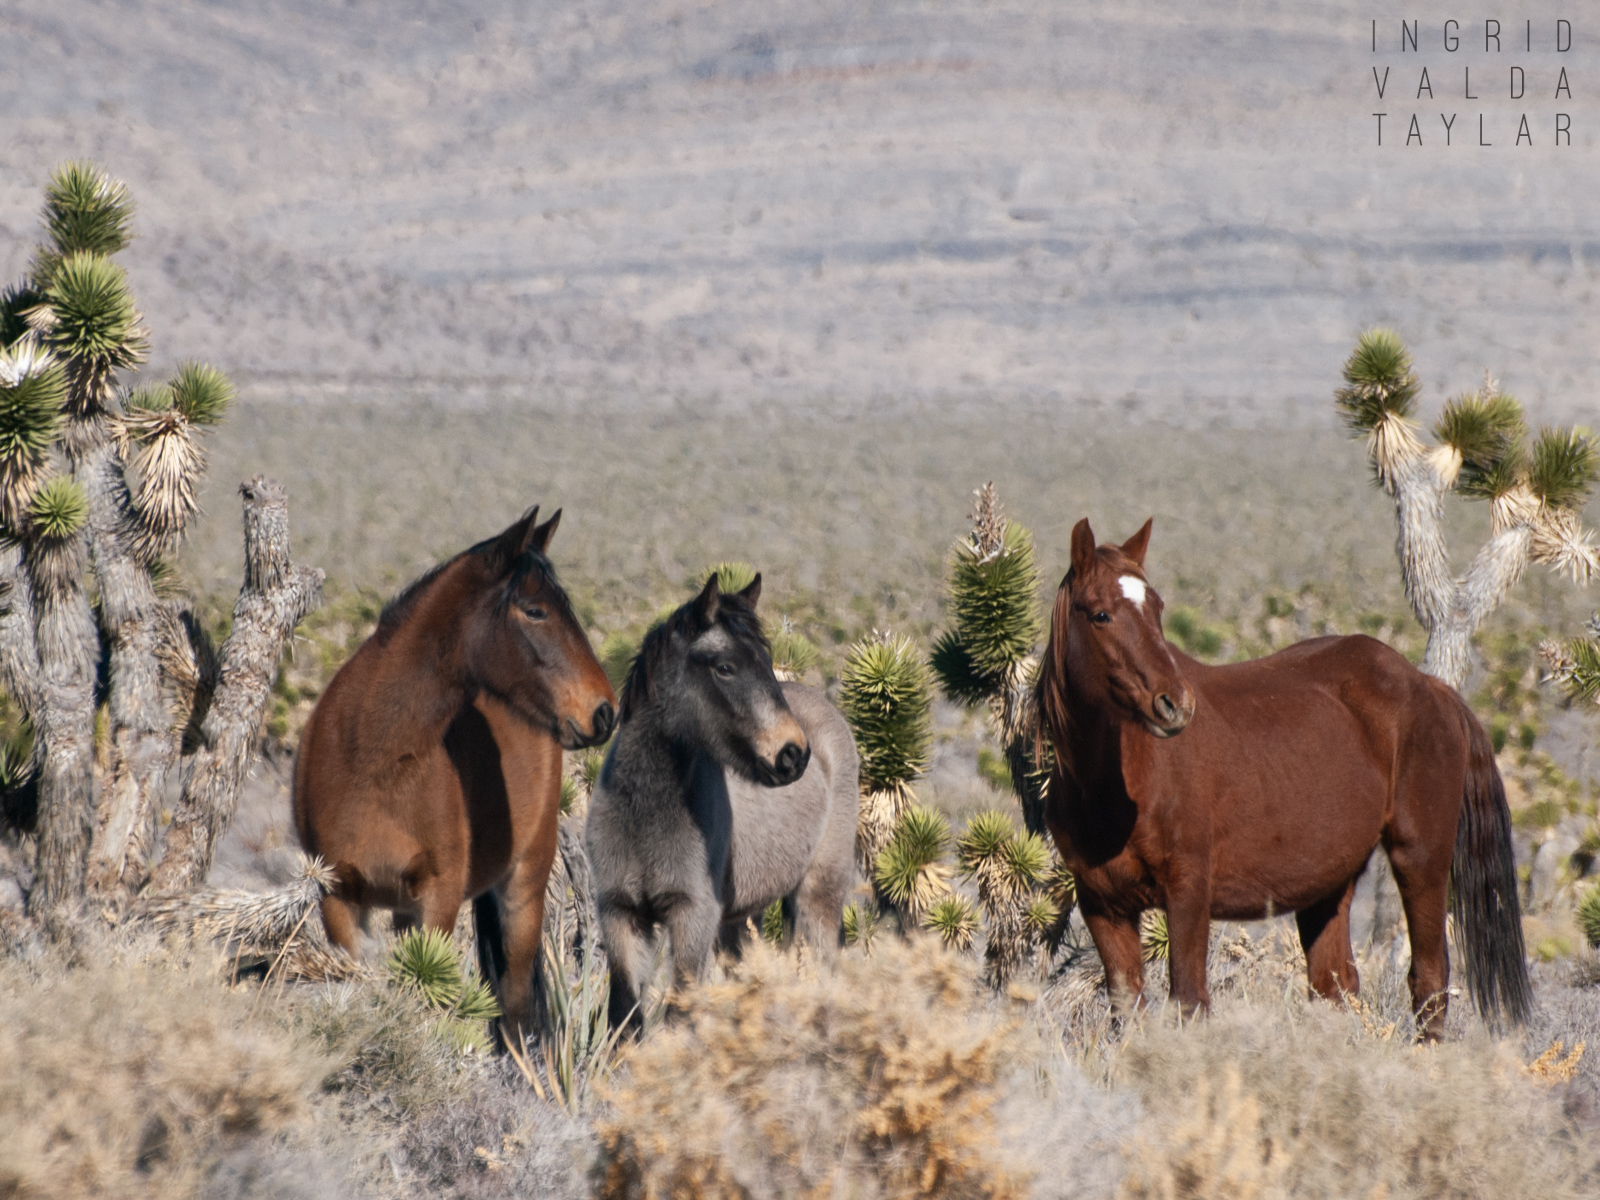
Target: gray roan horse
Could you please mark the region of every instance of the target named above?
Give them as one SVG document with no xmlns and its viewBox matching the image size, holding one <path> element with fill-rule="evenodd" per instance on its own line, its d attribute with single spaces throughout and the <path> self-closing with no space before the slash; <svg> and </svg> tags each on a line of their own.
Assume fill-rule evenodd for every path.
<svg viewBox="0 0 1600 1200">
<path fill-rule="evenodd" d="M 585 831 L 611 979 L 609 1014 L 614 1025 L 638 1019 L 639 991 L 652 965 L 654 940 L 660 926 L 670 934 L 675 981 L 685 984 L 704 975 L 720 932 L 724 948 L 737 952 L 745 921 L 781 897 L 787 931 L 830 958 L 840 943 L 842 904 L 854 881 L 854 846 L 859 807 L 857 753 L 847 724 L 818 690 L 776 680 L 755 607 L 760 591 L 760 575 L 740 593 L 721 594 L 715 572 L 700 594 L 648 633 L 623 688 L 618 729 L 598 778 Z"/>
</svg>

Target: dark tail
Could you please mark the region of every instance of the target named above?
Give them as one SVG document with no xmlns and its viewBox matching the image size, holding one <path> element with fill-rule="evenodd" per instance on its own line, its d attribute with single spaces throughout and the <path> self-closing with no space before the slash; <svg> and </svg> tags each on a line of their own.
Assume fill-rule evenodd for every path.
<svg viewBox="0 0 1600 1200">
<path fill-rule="evenodd" d="M 491 889 L 473 899 L 473 912 L 476 950 L 480 973 L 498 997 L 501 993 L 501 983 L 505 975 L 507 963 L 498 901 L 495 892 Z M 493 1026 L 494 1049 L 498 1053 L 505 1052 L 500 1024 L 497 1020 Z"/>
<path fill-rule="evenodd" d="M 1524 1024 L 1532 1009 L 1532 991 L 1526 963 L 1508 805 L 1490 741 L 1478 720 L 1463 704 L 1461 713 L 1469 740 L 1469 760 L 1452 869 L 1452 912 L 1467 985 L 1477 1009 L 1491 1025 L 1498 1025 L 1502 1014 L 1514 1024 Z"/>
</svg>

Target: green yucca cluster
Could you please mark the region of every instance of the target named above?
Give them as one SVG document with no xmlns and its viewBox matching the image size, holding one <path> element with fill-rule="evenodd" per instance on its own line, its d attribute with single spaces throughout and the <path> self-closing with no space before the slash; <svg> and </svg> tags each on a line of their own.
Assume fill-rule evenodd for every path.
<svg viewBox="0 0 1600 1200">
<path fill-rule="evenodd" d="M 858 642 L 847 655 L 841 681 L 841 707 L 855 737 L 861 764 L 861 784 L 865 791 L 884 791 L 909 782 L 927 766 L 932 740 L 931 691 L 926 668 L 908 638 L 903 636 L 883 635 Z"/>
<path fill-rule="evenodd" d="M 1579 926 L 1590 946 L 1600 947 L 1600 882 L 1590 886 L 1584 893 L 1577 906 L 1576 915 Z"/>
<path fill-rule="evenodd" d="M 845 906 L 842 915 L 844 941 L 846 946 L 858 946 L 865 950 L 870 950 L 871 943 L 877 931 L 878 921 L 877 913 L 869 903 L 853 902 Z"/>
<path fill-rule="evenodd" d="M 1142 915 L 1140 925 L 1140 937 L 1143 959 L 1146 963 L 1169 960 L 1170 955 L 1170 941 L 1166 913 L 1162 910 L 1148 910 Z"/>
<path fill-rule="evenodd" d="M 1587 429 L 1544 427 L 1531 440 L 1521 404 L 1488 380 L 1484 387 L 1449 400 L 1431 431 L 1441 447 L 1459 456 L 1458 471 L 1446 471 L 1446 483 L 1470 498 L 1497 500 L 1522 487 L 1547 508 L 1574 511 L 1582 507 L 1600 477 L 1600 444 Z M 1345 386 L 1335 393 L 1336 403 L 1354 432 L 1377 436 L 1392 419 L 1404 427 L 1413 416 L 1421 386 L 1408 351 L 1394 330 L 1375 329 L 1364 332 L 1344 367 Z M 1396 429 L 1401 440 L 1411 436 Z M 1380 474 L 1389 468 L 1379 461 Z"/>
<path fill-rule="evenodd" d="M 400 986 L 412 989 L 442 1015 L 442 1032 L 462 1050 L 487 1048 L 485 1023 L 499 1017 L 500 1010 L 487 983 L 475 974 L 465 970 L 451 936 L 438 930 L 418 928 L 408 931 L 397 942 L 387 962 L 390 977 Z"/>
<path fill-rule="evenodd" d="M 723 561 L 715 564 L 704 573 L 699 581 L 702 588 L 713 573 L 718 577 L 718 588 L 723 593 L 739 592 L 752 583 L 757 575 L 757 570 L 752 564 L 742 561 Z"/>
<path fill-rule="evenodd" d="M 952 893 L 941 898 L 931 906 L 923 920 L 924 927 L 937 933 L 945 945 L 958 951 L 966 951 L 972 948 L 980 922 L 977 906 L 967 897 Z"/>
<path fill-rule="evenodd" d="M 917 805 L 910 808 L 901 817 L 888 844 L 878 856 L 874 868 L 874 880 L 881 895 L 916 920 L 940 898 L 949 893 L 948 870 L 941 862 L 950 840 L 949 822 L 942 814 L 926 806 Z"/>
<path fill-rule="evenodd" d="M 792 621 L 785 615 L 778 629 L 770 633 L 769 640 L 774 670 L 787 678 L 799 679 L 820 663 L 820 652 L 812 642 L 794 628 Z"/>
<path fill-rule="evenodd" d="M 1010 816 L 994 809 L 973 816 L 956 842 L 956 860 L 962 876 L 975 884 L 988 931 L 985 952 L 985 976 L 994 987 L 1003 986 L 1033 950 L 1040 950 L 1044 959 L 1053 955 L 1065 933 L 1065 921 L 1076 895 L 1071 875 L 1054 862 L 1047 842 L 1037 834 L 1018 829 Z"/>
<path fill-rule="evenodd" d="M 1343 369 L 1345 386 L 1336 392 L 1336 403 L 1352 427 L 1361 432 L 1371 432 L 1387 417 L 1410 419 L 1422 387 L 1410 355 L 1399 335 L 1391 329 L 1377 328 L 1363 333 Z"/>
<path fill-rule="evenodd" d="M 759 927 L 760 936 L 766 941 L 775 945 L 781 944 L 784 937 L 784 923 L 783 902 L 781 898 L 768 905 L 762 912 Z"/>
<path fill-rule="evenodd" d="M 1004 686 L 1009 670 L 1031 654 L 1043 630 L 1038 598 L 1039 576 L 1031 533 L 1014 521 L 1005 521 L 996 545 L 985 546 L 976 538 L 958 543 L 952 552 L 948 596 L 955 620 L 954 627 L 936 641 L 931 663 L 947 695 L 958 702 L 974 704 L 988 699 Z"/>
<path fill-rule="evenodd" d="M 1600 882 L 1589 887 L 1578 904 L 1576 914 L 1579 925 L 1587 941 L 1591 946 L 1600 947 Z"/>
<path fill-rule="evenodd" d="M 38 251 L 32 273 L 36 287 L 48 287 L 64 257 L 83 252 L 109 257 L 120 252 L 130 239 L 134 206 L 125 185 L 106 176 L 90 161 L 73 161 L 59 168 L 46 186 L 44 222 L 49 242 Z"/>
</svg>

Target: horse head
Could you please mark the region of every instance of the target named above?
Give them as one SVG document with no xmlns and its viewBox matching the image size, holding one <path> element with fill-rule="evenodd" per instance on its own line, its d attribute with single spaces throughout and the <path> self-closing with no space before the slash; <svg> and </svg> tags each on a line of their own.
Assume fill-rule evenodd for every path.
<svg viewBox="0 0 1600 1200">
<path fill-rule="evenodd" d="M 484 546 L 480 557 L 484 573 L 480 601 L 469 617 L 465 640 L 468 668 L 475 683 L 502 700 L 531 725 L 548 730 L 570 751 L 607 740 L 615 724 L 616 696 L 545 553 L 561 517 L 559 509 L 544 525 L 537 524 L 537 506 Z"/>
<path fill-rule="evenodd" d="M 1097 546 L 1087 518 L 1076 524 L 1071 537 L 1071 567 L 1057 595 L 1052 623 L 1050 663 L 1058 679 L 1082 703 L 1142 725 L 1160 739 L 1177 735 L 1195 715 L 1195 695 L 1162 631 L 1162 601 L 1145 576 L 1143 565 L 1153 518 L 1124 544 Z"/>
<path fill-rule="evenodd" d="M 697 597 L 682 606 L 648 634 L 623 689 L 620 718 L 625 721 L 648 706 L 657 710 L 669 738 L 707 751 L 717 762 L 767 786 L 784 786 L 801 778 L 810 759 L 810 746 L 805 732 L 791 711 L 773 671 L 770 650 L 755 610 L 761 588 L 760 574 L 739 593 L 722 593 L 714 571 Z"/>
</svg>

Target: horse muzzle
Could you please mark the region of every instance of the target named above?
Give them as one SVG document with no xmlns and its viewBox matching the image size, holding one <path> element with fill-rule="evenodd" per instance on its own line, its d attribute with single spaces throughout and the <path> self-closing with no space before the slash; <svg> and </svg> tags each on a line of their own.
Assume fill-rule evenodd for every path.
<svg viewBox="0 0 1600 1200">
<path fill-rule="evenodd" d="M 589 732 L 584 732 L 570 716 L 561 721 L 558 731 L 558 739 L 565 750 L 576 750 L 604 743 L 610 736 L 616 724 L 615 710 L 609 701 L 602 701 L 591 715 Z"/>
<path fill-rule="evenodd" d="M 789 741 L 779 751 L 770 763 L 764 759 L 757 758 L 757 770 L 759 781 L 767 787 L 783 787 L 798 781 L 803 775 L 808 765 L 811 752 L 809 744 L 802 746 Z"/>
<path fill-rule="evenodd" d="M 1195 710 L 1195 699 L 1191 689 L 1184 685 L 1175 697 L 1167 692 L 1158 693 L 1151 701 L 1151 712 L 1144 722 L 1148 730 L 1155 736 L 1163 739 L 1172 737 L 1183 731 L 1193 718 Z"/>
</svg>

